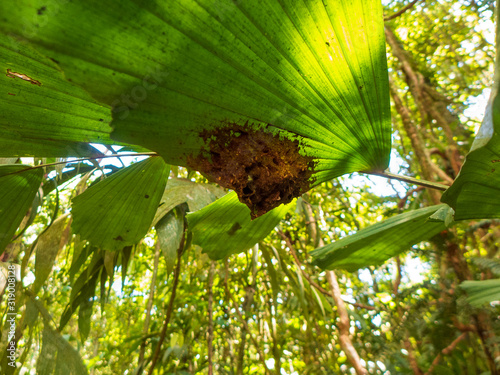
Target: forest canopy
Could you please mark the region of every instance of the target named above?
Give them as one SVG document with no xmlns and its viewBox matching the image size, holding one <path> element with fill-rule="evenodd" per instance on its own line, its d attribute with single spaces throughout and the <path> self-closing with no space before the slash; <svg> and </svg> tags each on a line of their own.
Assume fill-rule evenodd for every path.
<svg viewBox="0 0 500 375">
<path fill-rule="evenodd" d="M 272 0 L 261 2 L 234 0 L 124 0 L 112 2 L 74 0 L 3 0 L 0 7 L 0 370 L 6 374 L 408 374 L 500 374 L 500 167 L 500 115 L 497 11 L 492 0 L 328 0 Z"/>
</svg>

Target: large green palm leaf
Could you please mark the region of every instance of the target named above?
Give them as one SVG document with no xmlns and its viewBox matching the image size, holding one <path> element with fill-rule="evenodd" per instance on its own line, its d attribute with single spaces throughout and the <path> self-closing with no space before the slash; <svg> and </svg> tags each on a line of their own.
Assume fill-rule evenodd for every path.
<svg viewBox="0 0 500 375">
<path fill-rule="evenodd" d="M 290 0 L 271 0 L 259 2 L 223 0 L 141 1 L 102 2 L 98 1 L 73 1 L 60 5 L 58 1 L 19 0 L 0 3 L 0 26 L 4 32 L 29 39 L 45 54 L 59 64 L 68 79 L 84 88 L 99 101 L 114 108 L 112 137 L 119 141 L 137 144 L 158 152 L 170 163 L 190 166 L 203 172 L 223 185 L 235 189 L 258 214 L 287 201 L 319 182 L 353 171 L 386 169 L 388 163 L 390 144 L 389 101 L 382 10 L 379 0 L 294 1 Z M 225 163 L 232 155 L 236 161 L 233 166 Z M 256 181 L 269 174 L 275 178 Z"/>
<path fill-rule="evenodd" d="M 30 46 L 6 35 L 0 34 L 0 102 L 0 156 L 27 156 L 50 157 L 83 156 L 97 156 L 98 152 L 85 142 L 109 144 L 117 143 L 110 139 L 110 131 L 111 111 L 109 106 L 99 104 L 85 91 L 65 80 L 62 73 L 54 62 L 33 50 Z"/>
</svg>

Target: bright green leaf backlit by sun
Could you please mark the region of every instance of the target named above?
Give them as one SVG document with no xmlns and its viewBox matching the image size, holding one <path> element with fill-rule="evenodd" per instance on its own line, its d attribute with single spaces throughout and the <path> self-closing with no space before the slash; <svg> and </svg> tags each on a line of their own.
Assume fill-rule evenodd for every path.
<svg viewBox="0 0 500 375">
<path fill-rule="evenodd" d="M 57 63 L 69 80 L 82 87 L 101 103 L 114 108 L 111 136 L 117 141 L 137 144 L 160 153 L 168 163 L 193 167 L 224 186 L 236 190 L 241 200 L 247 202 L 253 213 L 261 214 L 282 203 L 286 203 L 318 183 L 354 171 L 384 170 L 388 164 L 391 136 L 388 83 L 382 7 L 378 0 L 294 1 L 290 0 L 261 2 L 221 0 L 139 1 L 106 2 L 98 1 L 72 1 L 60 6 L 58 1 L 23 0 L 14 2 L 4 1 L 0 4 L 0 28 L 11 35 L 27 38 L 42 53 Z M 217 158 L 224 146 L 238 160 L 247 160 L 236 170 Z M 301 157 L 305 159 L 298 171 L 293 168 Z M 230 143 L 243 133 L 239 143 Z M 260 179 L 268 175 L 275 175 L 274 179 Z M 275 176 L 276 170 L 285 172 Z"/>
</svg>

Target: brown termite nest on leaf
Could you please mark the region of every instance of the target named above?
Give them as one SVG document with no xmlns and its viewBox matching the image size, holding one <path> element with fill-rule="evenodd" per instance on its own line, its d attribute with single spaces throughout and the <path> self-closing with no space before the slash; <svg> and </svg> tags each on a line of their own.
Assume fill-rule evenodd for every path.
<svg viewBox="0 0 500 375">
<path fill-rule="evenodd" d="M 204 131 L 199 135 L 205 140 L 206 148 L 197 156 L 187 158 L 190 167 L 199 171 L 209 179 L 226 188 L 232 189 L 237 193 L 239 200 L 250 208 L 252 219 L 262 215 L 281 204 L 289 203 L 296 197 L 309 190 L 314 166 L 313 158 L 299 154 L 299 141 L 277 136 L 261 130 L 253 129 L 247 125 L 243 127 L 235 124 L 227 124 L 223 127 Z"/>
</svg>

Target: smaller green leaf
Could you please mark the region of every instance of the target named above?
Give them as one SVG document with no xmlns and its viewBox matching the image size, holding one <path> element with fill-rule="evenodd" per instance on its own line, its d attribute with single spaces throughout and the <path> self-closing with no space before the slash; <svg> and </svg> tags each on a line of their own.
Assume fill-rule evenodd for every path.
<svg viewBox="0 0 500 375">
<path fill-rule="evenodd" d="M 37 362 L 37 374 L 48 375 L 87 375 L 88 373 L 86 368 L 78 352 L 64 339 L 60 333 L 45 325 L 42 337 L 42 349 Z"/>
<path fill-rule="evenodd" d="M 183 203 L 187 203 L 190 212 L 193 212 L 203 208 L 226 194 L 223 189 L 215 185 L 198 183 L 183 179 L 174 178 L 169 180 L 160 202 L 160 205 L 155 215 L 153 222 L 154 226 L 168 213 L 175 207 Z"/>
<path fill-rule="evenodd" d="M 204 252 L 209 254 L 210 258 L 216 260 L 221 259 L 229 255 L 245 251 L 266 237 L 279 223 L 284 216 L 294 204 L 294 201 L 286 205 L 282 205 L 274 209 L 252 221 L 250 218 L 250 209 L 245 205 L 239 201 L 235 192 L 231 192 L 213 203 L 198 211 L 187 215 L 188 226 L 193 235 L 193 243 L 202 247 Z"/>
<path fill-rule="evenodd" d="M 40 167 L 35 169 L 25 165 L 0 165 L 0 254 L 11 240 L 27 212 L 31 206 L 42 180 L 43 175 L 43 171 Z"/>
<path fill-rule="evenodd" d="M 176 346 L 182 347 L 184 344 L 184 335 L 180 332 L 175 332 L 171 334 L 170 347 L 172 347 L 172 348 Z"/>
<path fill-rule="evenodd" d="M 72 211 L 74 232 L 101 249 L 114 251 L 137 243 L 146 234 L 150 227 L 167 182 L 169 168 L 160 157 L 152 157 L 131 165 L 89 188 L 83 193 L 74 198 Z"/>
<path fill-rule="evenodd" d="M 85 241 L 80 241 L 75 238 L 74 242 L 74 248 L 72 261 L 71 266 L 69 271 L 69 275 L 71 284 L 73 284 L 73 280 L 75 275 L 77 274 L 81 267 L 86 261 L 91 254 L 96 248 L 85 244 Z"/>
<path fill-rule="evenodd" d="M 487 269 L 492 272 L 495 276 L 500 276 L 500 259 L 493 258 L 473 257 L 475 258 L 471 258 L 471 261 L 478 266 L 482 268 Z"/>
<path fill-rule="evenodd" d="M 78 325 L 78 329 L 82 345 L 84 344 L 90 332 L 91 318 L 92 317 L 93 299 L 95 293 L 95 289 L 90 288 L 86 288 L 82 294 L 83 296 L 83 300 L 79 308 Z"/>
<path fill-rule="evenodd" d="M 64 339 L 60 333 L 52 329 L 50 335 L 50 340 L 54 342 L 57 348 L 57 357 L 55 375 L 88 375 L 87 370 L 77 350 L 65 339 Z"/>
<path fill-rule="evenodd" d="M 174 208 L 157 223 L 156 229 L 161 250 L 166 260 L 167 270 L 167 274 L 170 275 L 175 265 L 177 257 L 177 252 L 181 242 L 184 231 L 184 210 L 180 208 Z"/>
<path fill-rule="evenodd" d="M 305 296 L 305 290 L 304 281 L 301 274 L 300 270 L 296 268 L 295 272 L 297 279 L 297 288 L 299 292 L 298 295 L 302 305 L 306 309 L 308 304 L 307 304 Z"/>
<path fill-rule="evenodd" d="M 314 287 L 311 286 L 311 290 L 314 296 L 315 297 L 319 307 L 320 307 L 322 314 L 324 319 L 326 319 L 326 315 L 322 300 Z"/>
<path fill-rule="evenodd" d="M 26 327 L 27 326 L 31 328 L 34 326 L 37 321 L 39 312 L 36 306 L 31 299 L 27 299 L 26 302 L 26 308 L 25 319 L 23 323 Z"/>
<path fill-rule="evenodd" d="M 81 304 L 88 300 L 95 295 L 96 283 L 101 271 L 104 267 L 104 261 L 102 251 L 94 251 L 92 259 L 89 266 L 85 268 L 74 283 L 73 282 L 70 297 L 70 301 L 61 317 L 59 329 L 60 330 L 65 326 L 73 314 Z"/>
<path fill-rule="evenodd" d="M 35 249 L 36 253 L 35 262 L 35 280 L 33 286 L 33 293 L 37 294 L 47 279 L 53 267 L 55 261 L 59 252 L 66 243 L 61 243 L 61 237 L 62 233 L 68 224 L 68 220 L 69 214 L 58 217 L 54 222 L 39 238 Z"/>
<path fill-rule="evenodd" d="M 62 330 L 78 307 L 79 306 L 90 298 L 89 295 L 93 296 L 95 295 L 96 283 L 100 273 L 96 272 L 89 281 L 82 286 L 79 293 L 75 293 L 75 296 L 71 298 L 70 302 L 63 313 L 60 320 L 59 326 L 59 330 Z"/>
<path fill-rule="evenodd" d="M 271 285 L 273 294 L 273 298 L 277 299 L 277 295 L 280 291 L 278 279 L 276 271 L 272 262 L 271 254 L 265 246 L 261 246 L 260 249 L 262 253 L 262 255 L 267 264 L 267 271 L 270 277 Z"/>
<path fill-rule="evenodd" d="M 69 365 L 67 362 L 67 359 L 63 354 L 59 353 L 57 355 L 56 362 L 56 366 L 55 370 L 54 375 L 63 375 L 70 374 L 71 372 Z"/>
<path fill-rule="evenodd" d="M 114 273 L 115 261 L 115 257 L 116 253 L 111 251 L 104 251 L 104 264 L 106 271 L 108 275 L 112 275 Z"/>
<path fill-rule="evenodd" d="M 428 239 L 447 228 L 442 221 L 432 221 L 427 219 L 445 206 L 437 205 L 403 213 L 363 229 L 352 235 L 315 250 L 311 252 L 315 264 L 319 267 L 325 269 L 335 269 L 340 268 L 352 272 L 358 269 L 372 265 L 378 265 L 390 258 L 408 249 L 415 244 Z"/>
<path fill-rule="evenodd" d="M 105 267 L 100 270 L 99 279 L 100 277 L 100 299 L 101 311 L 105 311 L 105 305 L 107 301 L 108 296 L 106 292 L 106 282 L 108 278 L 108 275 Z M 114 269 L 113 272 L 110 276 L 110 281 L 111 279 L 112 281 L 114 273 Z M 111 288 L 111 283 L 109 283 L 109 287 Z M 84 299 L 84 300 L 83 304 L 86 300 L 87 299 Z"/>
<path fill-rule="evenodd" d="M 57 347 L 54 341 L 52 332 L 49 328 L 45 327 L 43 331 L 42 338 L 42 345 L 40 354 L 38 358 L 36 366 L 36 370 L 37 374 L 42 375 L 52 375 L 55 368 L 55 362 L 57 351 Z"/>
<path fill-rule="evenodd" d="M 122 282 L 122 291 L 123 289 L 126 278 L 128 267 L 132 252 L 132 246 L 126 246 L 122 251 L 122 258 L 121 256 L 122 264 L 121 268 L 122 270 L 122 278 L 121 276 Z"/>
<path fill-rule="evenodd" d="M 500 301 L 500 279 L 491 279 L 493 280 L 469 281 L 465 281 L 460 284 L 461 288 L 465 290 L 469 296 L 468 295 L 467 301 L 472 305 L 478 307 L 483 304 L 487 302 Z"/>
<path fill-rule="evenodd" d="M 434 214 L 429 217 L 429 221 L 439 222 L 443 222 L 447 228 L 453 225 L 454 221 L 454 210 L 450 207 L 448 205 L 444 205 L 444 206 L 437 210 Z"/>
<path fill-rule="evenodd" d="M 82 272 L 77 279 L 72 285 L 72 288 L 70 296 L 70 301 L 71 303 L 82 290 L 87 282 L 98 273 L 103 265 L 103 261 L 104 263 L 102 252 L 94 252 L 90 265 L 84 270 Z"/>
<path fill-rule="evenodd" d="M 483 121 L 459 174 L 450 188 L 445 191 L 441 200 L 455 209 L 455 220 L 464 220 L 494 218 L 500 218 L 500 95 L 498 95 L 498 87 L 500 83 L 500 61 L 496 61 L 494 83 L 486 109 Z"/>
</svg>

